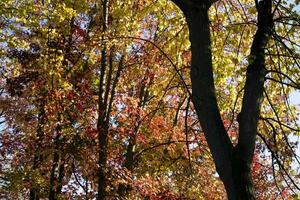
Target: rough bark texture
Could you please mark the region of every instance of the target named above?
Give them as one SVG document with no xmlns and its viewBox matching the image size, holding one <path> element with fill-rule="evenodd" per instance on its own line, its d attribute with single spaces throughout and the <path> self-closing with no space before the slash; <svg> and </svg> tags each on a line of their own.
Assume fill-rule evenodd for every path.
<svg viewBox="0 0 300 200">
<path fill-rule="evenodd" d="M 272 4 L 271 0 L 263 0 L 257 5 L 258 15 L 258 28 L 252 44 L 249 65 L 247 69 L 245 88 L 241 111 L 238 121 L 240 125 L 239 132 L 239 140 L 238 145 L 234 147 L 229 138 L 222 121 L 216 99 L 213 75 L 211 47 L 208 10 L 213 1 L 203 0 L 172 0 L 184 13 L 189 29 L 189 35 L 191 44 L 192 56 L 191 74 L 192 90 L 192 99 L 213 158 L 220 177 L 223 182 L 229 199 L 232 200 L 246 200 L 255 199 L 251 175 L 251 166 L 254 153 L 256 135 L 261 103 L 263 98 L 263 90 L 265 74 L 265 49 L 273 26 L 272 19 Z"/>
</svg>

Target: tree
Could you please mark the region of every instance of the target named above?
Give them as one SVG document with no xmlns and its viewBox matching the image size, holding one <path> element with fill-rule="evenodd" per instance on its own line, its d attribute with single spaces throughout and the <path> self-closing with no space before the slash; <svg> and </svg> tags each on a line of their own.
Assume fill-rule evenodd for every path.
<svg viewBox="0 0 300 200">
<path fill-rule="evenodd" d="M 255 1 L 257 13 L 257 30 L 254 36 L 251 48 L 249 63 L 247 70 L 241 111 L 237 118 L 239 126 L 238 142 L 236 146 L 232 145 L 222 121 L 216 98 L 213 76 L 209 21 L 208 11 L 213 2 L 211 1 L 187 1 L 173 0 L 174 3 L 181 9 L 185 16 L 189 28 L 192 53 L 191 75 L 192 87 L 192 99 L 212 155 L 218 172 L 227 192 L 228 198 L 233 200 L 238 199 L 255 199 L 251 177 L 251 165 L 254 154 L 258 123 L 260 115 L 260 109 L 264 94 L 264 85 L 266 73 L 266 56 L 265 51 L 274 27 L 274 23 L 272 7 L 272 0 Z"/>
<path fill-rule="evenodd" d="M 294 137 L 300 132 L 294 117 L 296 109 L 288 103 L 288 97 L 293 88 L 299 88 L 297 61 L 297 48 L 294 43 L 299 38 L 297 13 L 280 2 L 274 5 L 271 13 L 266 0 L 257 5 L 259 18 L 256 24 L 257 12 L 252 1 L 209 2 L 195 1 L 172 1 L 157 0 L 121 1 L 117 0 L 101 1 L 88 0 L 44 1 L 21 1 L 5 0 L 0 5 L 1 24 L 0 81 L 1 85 L 0 100 L 0 185 L 1 197 L 8 199 L 28 198 L 34 200 L 45 199 L 107 199 L 111 198 L 132 199 L 226 199 L 225 189 L 235 198 L 273 199 L 280 195 L 285 199 L 297 194 L 297 159 Z M 250 127 L 252 142 L 242 143 L 240 135 L 244 135 L 242 124 Z M 259 68 L 262 72 L 258 88 L 249 93 Z M 254 191 L 245 192 L 246 197 L 235 197 L 239 191 L 254 187 Z M 246 99 L 262 97 L 266 97 L 254 105 Z M 245 116 L 245 112 L 254 117 L 252 125 Z M 191 57 L 192 49 L 192 83 L 189 74 Z M 249 151 L 243 151 L 243 145 L 251 145 Z M 259 140 L 255 138 L 257 125 Z M 217 167 L 218 175 L 214 168 L 214 161 Z M 245 76 L 246 66 L 249 72 Z M 240 97 L 244 91 L 244 100 Z M 250 111 L 244 109 L 253 106 Z"/>
</svg>

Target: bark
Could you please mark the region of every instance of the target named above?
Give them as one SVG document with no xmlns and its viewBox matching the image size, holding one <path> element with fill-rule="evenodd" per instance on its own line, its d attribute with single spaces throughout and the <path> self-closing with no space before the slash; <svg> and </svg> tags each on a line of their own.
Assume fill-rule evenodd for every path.
<svg viewBox="0 0 300 200">
<path fill-rule="evenodd" d="M 186 13 L 186 19 L 189 27 L 192 55 L 191 75 L 192 89 L 192 98 L 201 126 L 203 130 L 215 163 L 217 171 L 219 174 L 223 182 L 232 185 L 234 184 L 231 160 L 233 152 L 233 145 L 232 145 L 222 121 L 215 94 L 215 89 L 213 77 L 212 59 L 209 22 L 208 13 L 208 6 L 204 3 L 198 5 L 189 8 L 189 9 Z M 225 183 L 225 187 L 229 194 L 235 193 L 234 188 L 228 187 Z"/>
<path fill-rule="evenodd" d="M 106 165 L 107 159 L 107 136 L 108 134 L 107 129 L 105 126 L 104 129 L 103 127 L 100 135 L 99 133 L 99 160 L 98 165 L 99 163 L 98 180 L 98 195 L 97 200 L 104 200 L 106 195 L 107 177 L 106 179 L 107 163 Z"/>
<path fill-rule="evenodd" d="M 34 156 L 33 165 L 33 171 L 37 170 L 39 167 L 42 160 L 43 159 L 40 151 L 42 146 L 42 143 L 44 135 L 43 126 L 45 122 L 45 111 L 44 106 L 45 102 L 43 100 L 42 102 L 39 109 L 38 119 L 37 134 L 37 139 Z M 33 182 L 33 185 L 31 189 L 30 188 L 29 199 L 32 200 L 39 200 L 39 188 Z"/>
<path fill-rule="evenodd" d="M 61 156 L 58 152 L 58 150 L 61 150 L 60 146 L 61 144 L 60 140 L 61 134 L 61 126 L 59 125 L 56 129 L 56 134 L 57 134 L 54 140 L 54 145 L 55 149 L 53 155 L 53 161 L 50 176 L 50 181 L 49 196 L 49 200 L 57 200 L 57 194 L 58 196 L 61 192 L 62 184 L 62 180 L 64 176 L 64 167 L 62 162 L 61 164 L 62 158 L 62 154 Z M 58 177 L 57 175 L 58 173 Z"/>
<path fill-rule="evenodd" d="M 239 194 L 240 199 L 255 199 L 253 186 L 251 178 L 251 170 L 252 160 L 254 153 L 258 122 L 260 113 L 260 109 L 263 98 L 264 85 L 266 72 L 265 59 L 265 50 L 273 28 L 272 0 L 261 0 L 257 6 L 258 16 L 258 21 L 256 34 L 255 34 L 251 48 L 249 64 L 247 68 L 246 79 L 241 111 L 238 118 L 239 126 L 239 138 L 237 146 L 235 148 L 234 166 L 235 174 L 234 178 L 237 191 Z"/>
<path fill-rule="evenodd" d="M 263 90 L 265 74 L 265 50 L 273 24 L 272 23 L 272 4 L 271 0 L 263 0 L 257 5 L 258 13 L 258 28 L 252 44 L 250 58 L 252 58 L 247 69 L 245 88 L 241 113 L 239 114 L 238 121 L 240 125 L 239 132 L 239 141 L 236 147 L 233 146 L 229 138 L 222 121 L 216 99 L 213 73 L 209 21 L 208 10 L 213 1 L 203 0 L 172 0 L 183 11 L 188 25 L 192 54 L 191 74 L 192 90 L 192 99 L 214 161 L 218 172 L 227 192 L 228 199 L 232 200 L 249 199 L 255 199 L 251 175 L 251 165 L 254 152 L 256 134 L 260 108 L 263 96 Z"/>
<path fill-rule="evenodd" d="M 63 161 L 62 160 L 61 158 L 61 162 L 59 168 L 58 178 L 58 182 L 56 194 L 59 195 L 62 193 L 63 181 L 63 179 L 65 175 L 65 165 Z"/>
<path fill-rule="evenodd" d="M 123 166 L 128 170 L 132 172 L 136 166 L 137 165 L 137 161 L 135 159 L 136 153 L 134 149 L 137 144 L 137 136 L 138 136 L 141 125 L 142 124 L 141 115 L 137 115 L 135 119 L 136 123 L 133 130 L 134 134 L 130 136 L 129 141 L 129 143 L 126 150 L 125 159 Z M 138 109 L 142 109 L 146 104 L 149 99 L 148 98 L 148 89 L 147 85 L 143 84 L 142 84 L 140 89 Z M 121 183 L 118 187 L 118 191 L 117 189 L 118 196 L 122 198 L 126 196 L 131 189 L 132 189 L 130 185 Z"/>
<path fill-rule="evenodd" d="M 97 124 L 98 134 L 99 145 L 98 156 L 98 163 L 99 167 L 98 174 L 98 193 L 97 200 L 104 200 L 106 196 L 107 176 L 106 178 L 107 164 L 107 153 L 108 131 L 108 123 L 106 123 L 106 112 L 107 104 L 103 98 L 104 92 L 104 80 L 107 64 L 107 59 L 106 61 L 107 53 L 107 47 L 105 39 L 105 35 L 108 27 L 108 12 L 109 0 L 103 0 L 102 3 L 102 32 L 104 35 L 102 38 L 101 62 L 100 77 L 99 76 L 100 83 L 99 81 L 98 104 L 98 120 Z M 110 87 L 107 84 L 106 87 Z"/>
<path fill-rule="evenodd" d="M 49 196 L 49 200 L 56 200 L 61 193 L 62 192 L 63 180 L 63 179 L 65 175 L 65 168 L 64 164 L 62 160 L 57 152 L 55 152 L 53 158 L 53 162 L 50 177 L 50 185 Z M 57 176 L 56 174 L 58 174 L 58 178 Z M 56 173 L 57 172 L 59 173 Z"/>
<path fill-rule="evenodd" d="M 130 171 L 134 170 L 133 169 L 134 155 L 133 148 L 135 144 L 131 143 L 130 143 L 127 148 L 127 152 L 125 156 L 125 160 L 124 167 Z M 129 190 L 130 190 L 130 186 L 128 184 L 122 183 L 120 184 L 119 184 L 117 192 L 119 197 L 121 198 L 125 197 Z"/>
<path fill-rule="evenodd" d="M 137 121 L 138 124 L 135 126 L 134 131 L 134 135 L 130 137 L 129 143 L 127 147 L 127 150 L 125 156 L 125 161 L 123 166 L 128 170 L 131 171 L 135 170 L 134 169 L 134 157 L 135 155 L 134 148 L 136 145 L 137 136 L 138 134 L 141 123 L 139 117 L 138 117 Z M 129 191 L 131 190 L 131 186 L 127 184 L 123 184 L 123 183 L 119 185 L 117 192 L 119 197 L 125 197 L 128 192 Z"/>
<path fill-rule="evenodd" d="M 56 191 L 55 187 L 56 177 L 56 170 L 58 166 L 59 158 L 59 156 L 57 152 L 55 152 L 53 156 L 53 160 L 51 172 L 50 177 L 50 183 L 49 196 L 49 200 L 56 200 Z"/>
</svg>

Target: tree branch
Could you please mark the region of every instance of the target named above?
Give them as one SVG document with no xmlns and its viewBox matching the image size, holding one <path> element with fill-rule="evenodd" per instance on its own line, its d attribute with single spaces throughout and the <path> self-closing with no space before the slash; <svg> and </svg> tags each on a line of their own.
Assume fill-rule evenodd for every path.
<svg viewBox="0 0 300 200">
<path fill-rule="evenodd" d="M 257 10 L 258 10 L 258 28 L 254 37 L 249 58 L 249 64 L 247 68 L 246 79 L 244 94 L 241 112 L 238 117 L 239 127 L 239 136 L 238 145 L 236 146 L 237 156 L 245 162 L 251 167 L 252 158 L 254 153 L 257 128 L 260 112 L 260 108 L 263 98 L 264 84 L 266 72 L 265 61 L 265 49 L 273 28 L 272 1 L 270 0 L 264 0 L 259 2 Z"/>
</svg>

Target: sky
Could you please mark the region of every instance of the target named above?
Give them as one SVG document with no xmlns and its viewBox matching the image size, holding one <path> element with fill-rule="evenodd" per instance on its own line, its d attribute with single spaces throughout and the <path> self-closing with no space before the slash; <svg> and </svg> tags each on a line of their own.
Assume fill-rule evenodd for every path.
<svg viewBox="0 0 300 200">
<path fill-rule="evenodd" d="M 300 91 L 294 91 L 290 96 L 290 100 L 292 104 L 298 106 L 300 109 Z"/>
<path fill-rule="evenodd" d="M 292 104 L 298 107 L 298 114 L 300 114 L 299 111 L 300 113 L 300 91 L 295 91 L 290 95 L 290 99 L 291 103 Z M 294 138 L 297 142 L 298 140 L 298 144 L 295 154 L 296 152 L 296 155 L 300 156 L 300 137 L 298 136 L 297 138 L 297 136 Z M 298 126 L 300 126 L 300 118 L 298 118 Z"/>
</svg>

